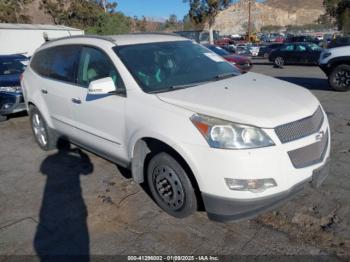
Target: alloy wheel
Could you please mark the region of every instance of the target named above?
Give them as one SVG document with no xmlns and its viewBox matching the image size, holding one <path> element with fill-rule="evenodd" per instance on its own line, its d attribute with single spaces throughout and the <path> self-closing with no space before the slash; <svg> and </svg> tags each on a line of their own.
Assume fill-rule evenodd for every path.
<svg viewBox="0 0 350 262">
<path fill-rule="evenodd" d="M 45 127 L 43 120 L 39 114 L 38 113 L 34 113 L 32 117 L 32 124 L 35 136 L 36 136 L 37 140 L 41 146 L 46 146 L 47 144 L 47 135 Z"/>
<path fill-rule="evenodd" d="M 342 88 L 350 88 L 350 71 L 346 70 L 342 70 L 338 72 L 337 72 L 335 76 L 334 80 L 337 86 L 341 87 Z"/>
</svg>

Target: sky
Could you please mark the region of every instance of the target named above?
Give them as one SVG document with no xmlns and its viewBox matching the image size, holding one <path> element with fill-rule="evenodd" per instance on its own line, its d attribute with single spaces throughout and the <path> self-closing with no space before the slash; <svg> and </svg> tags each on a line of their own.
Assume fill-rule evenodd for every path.
<svg viewBox="0 0 350 262">
<path fill-rule="evenodd" d="M 184 3 L 183 0 L 115 0 L 118 4 L 117 11 L 120 11 L 129 16 L 137 16 L 141 18 L 143 16 L 148 17 L 152 17 L 158 20 L 164 20 L 166 19 L 172 14 L 178 15 L 177 16 L 180 21 L 188 12 L 189 8 L 189 3 Z"/>
</svg>

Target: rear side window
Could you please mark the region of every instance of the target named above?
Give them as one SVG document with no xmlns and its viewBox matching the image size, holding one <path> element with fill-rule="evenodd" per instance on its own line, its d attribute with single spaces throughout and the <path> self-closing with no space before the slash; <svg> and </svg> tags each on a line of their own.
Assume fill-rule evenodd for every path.
<svg viewBox="0 0 350 262">
<path fill-rule="evenodd" d="M 36 72 L 42 76 L 58 80 L 67 82 L 76 83 L 76 69 L 79 61 L 80 49 L 82 49 L 78 46 L 56 46 L 58 47 L 49 48 L 38 52 L 33 58 L 31 64 L 32 69 Z"/>
<path fill-rule="evenodd" d="M 74 83 L 76 82 L 76 70 L 79 60 L 80 50 L 80 46 L 61 46 L 59 47 L 52 48 L 53 53 L 52 56 L 52 61 L 50 77 L 57 80 Z"/>
</svg>

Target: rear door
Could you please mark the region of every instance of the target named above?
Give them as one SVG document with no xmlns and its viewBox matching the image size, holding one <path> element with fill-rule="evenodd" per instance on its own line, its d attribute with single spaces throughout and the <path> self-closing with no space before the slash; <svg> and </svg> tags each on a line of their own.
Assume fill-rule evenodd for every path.
<svg viewBox="0 0 350 262">
<path fill-rule="evenodd" d="M 294 52 L 295 54 L 295 49 L 294 44 L 285 44 L 284 46 L 279 49 L 279 54 L 276 56 L 280 56 L 283 57 L 286 63 L 294 63 L 295 61 Z"/>
<path fill-rule="evenodd" d="M 59 46 L 46 49 L 39 52 L 33 59 L 33 63 L 34 70 L 38 72 L 41 76 L 39 87 L 51 117 L 56 130 L 62 133 L 70 136 L 74 131 L 72 128 L 73 121 L 71 97 L 71 94 L 76 87 L 76 69 L 79 61 L 80 47 L 76 45 L 66 45 L 64 46 Z"/>
<path fill-rule="evenodd" d="M 124 84 L 117 70 L 108 55 L 100 49 L 87 46 L 82 48 L 81 57 L 79 62 L 77 79 L 78 89 L 74 89 L 74 93 L 71 93 L 71 99 L 73 107 L 74 125 L 76 128 L 76 135 L 75 140 L 86 147 L 90 148 L 96 152 L 113 160 L 124 160 L 124 156 L 126 157 L 125 145 L 123 144 L 125 132 L 125 111 L 126 93 Z M 119 95 L 114 94 L 106 95 L 88 95 L 88 87 L 90 82 L 107 77 L 111 77 L 115 84 L 116 89 L 120 90 Z"/>
<path fill-rule="evenodd" d="M 310 54 L 309 49 L 308 49 L 306 44 L 300 43 L 295 45 L 295 63 L 301 64 L 305 64 L 309 63 L 310 58 Z"/>
</svg>

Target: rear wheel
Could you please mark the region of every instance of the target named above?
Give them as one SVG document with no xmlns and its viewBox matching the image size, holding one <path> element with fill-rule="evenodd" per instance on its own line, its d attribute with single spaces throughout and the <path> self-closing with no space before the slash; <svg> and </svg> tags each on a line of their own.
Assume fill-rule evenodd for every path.
<svg viewBox="0 0 350 262">
<path fill-rule="evenodd" d="M 274 61 L 274 64 L 278 67 L 283 67 L 285 63 L 284 58 L 282 57 L 276 57 Z"/>
<path fill-rule="evenodd" d="M 45 120 L 40 112 L 36 107 L 32 106 L 31 106 L 29 110 L 29 115 L 31 123 L 32 130 L 36 141 L 39 146 L 45 151 L 48 151 L 56 148 L 57 139 L 55 134 L 54 131 L 49 128 Z"/>
<path fill-rule="evenodd" d="M 337 91 L 349 91 L 350 89 L 350 66 L 348 65 L 339 65 L 333 70 L 329 77 L 329 82 L 332 88 Z"/>
<path fill-rule="evenodd" d="M 171 156 L 166 153 L 159 153 L 150 160 L 147 171 L 147 181 L 152 195 L 156 203 L 166 212 L 175 217 L 182 218 L 192 215 L 197 209 L 197 201 L 194 189 L 186 173 L 179 163 Z"/>
<path fill-rule="evenodd" d="M 3 122 L 7 120 L 7 116 L 1 115 L 0 116 L 0 122 Z"/>
</svg>

